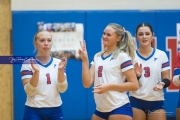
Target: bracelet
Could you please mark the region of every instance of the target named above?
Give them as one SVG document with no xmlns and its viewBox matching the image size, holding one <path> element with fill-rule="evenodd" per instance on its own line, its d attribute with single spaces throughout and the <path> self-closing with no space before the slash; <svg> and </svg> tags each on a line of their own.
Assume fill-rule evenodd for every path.
<svg viewBox="0 0 180 120">
<path fill-rule="evenodd" d="M 166 78 L 165 78 L 160 82 L 164 82 L 165 84 L 163 88 L 167 88 L 170 84 L 170 80 Z"/>
<path fill-rule="evenodd" d="M 140 75 L 139 77 L 137 76 L 138 81 L 141 77 Z"/>
</svg>

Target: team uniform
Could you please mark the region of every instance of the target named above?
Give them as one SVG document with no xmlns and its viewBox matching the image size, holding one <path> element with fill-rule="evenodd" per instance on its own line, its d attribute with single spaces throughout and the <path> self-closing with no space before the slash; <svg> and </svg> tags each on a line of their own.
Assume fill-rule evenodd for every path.
<svg viewBox="0 0 180 120">
<path fill-rule="evenodd" d="M 180 72 L 180 53 L 178 53 L 176 61 L 174 70 L 173 83 L 177 85 L 175 86 L 180 86 L 180 82 L 179 78 Z M 177 106 L 177 108 L 180 108 L 180 90 L 179 92 L 179 98 Z"/>
<path fill-rule="evenodd" d="M 105 57 L 103 57 L 103 55 L 98 57 L 95 55 L 94 59 L 95 60 L 90 63 L 95 66 L 95 75 L 94 86 L 104 83 L 123 84 L 125 77 L 123 73 L 124 72 L 128 70 L 133 68 L 133 66 L 130 58 L 126 53 L 122 52 L 115 58 L 113 58 L 111 54 Z M 113 91 L 107 91 L 106 93 L 100 94 L 94 94 L 94 97 L 96 105 L 96 111 L 93 113 L 100 117 L 106 119 L 108 119 L 108 116 L 112 114 L 123 114 L 128 115 L 132 117 L 132 109 L 129 103 L 129 99 L 127 94 L 125 93 L 127 92 Z"/>
<path fill-rule="evenodd" d="M 180 89 L 179 91 L 179 97 L 178 101 L 177 108 L 180 108 Z"/>
<path fill-rule="evenodd" d="M 27 94 L 27 99 L 25 105 L 25 107 L 24 120 L 37 120 L 35 119 L 40 120 L 36 118 L 34 118 L 35 114 L 39 114 L 37 115 L 41 117 L 40 118 L 44 120 L 49 119 L 53 115 L 54 119 L 59 120 L 63 120 L 63 115 L 61 107 L 62 103 L 62 101 L 59 93 L 57 89 L 58 79 L 57 81 L 58 75 L 58 67 L 59 63 L 61 60 L 51 57 L 50 62 L 47 64 L 45 65 L 41 64 L 37 59 L 36 62 L 38 63 L 39 67 L 39 79 L 38 84 L 36 90 L 37 88 L 35 95 L 31 96 L 28 96 Z M 22 80 L 26 78 L 31 78 L 34 72 L 34 71 L 31 66 L 31 64 L 26 63 L 22 65 L 21 70 L 21 76 Z M 28 61 L 29 60 L 25 61 L 28 62 Z M 65 75 L 67 74 L 65 73 L 64 73 Z"/>
<path fill-rule="evenodd" d="M 149 57 L 145 58 L 139 54 L 137 50 L 136 49 L 135 56 L 135 63 L 137 60 L 137 62 L 142 64 L 142 70 L 143 68 L 142 75 L 139 80 L 140 86 L 138 90 L 136 91 L 131 91 L 130 94 L 130 99 L 132 107 L 134 107 L 142 110 L 147 114 L 148 114 L 153 111 L 159 109 L 165 109 L 163 108 L 164 104 L 164 95 L 163 90 L 154 91 L 153 88 L 154 87 L 158 84 L 157 83 L 161 82 L 162 79 L 161 74 L 162 72 L 170 69 L 169 62 L 167 55 L 162 51 L 154 48 L 153 51 Z"/>
</svg>

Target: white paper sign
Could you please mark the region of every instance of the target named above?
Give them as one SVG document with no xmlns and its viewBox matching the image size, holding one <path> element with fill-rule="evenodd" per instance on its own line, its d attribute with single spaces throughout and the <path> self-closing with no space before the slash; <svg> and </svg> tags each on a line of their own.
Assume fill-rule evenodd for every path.
<svg viewBox="0 0 180 120">
<path fill-rule="evenodd" d="M 79 57 L 78 50 L 80 47 L 80 41 L 83 41 L 84 39 L 84 33 L 83 24 L 77 24 L 76 22 L 76 29 L 75 31 L 61 32 L 51 32 L 52 36 L 53 45 L 51 49 L 51 53 L 53 53 L 53 57 L 59 57 L 57 56 L 61 57 L 64 56 L 68 58 L 73 58 L 73 57 L 77 58 Z"/>
</svg>

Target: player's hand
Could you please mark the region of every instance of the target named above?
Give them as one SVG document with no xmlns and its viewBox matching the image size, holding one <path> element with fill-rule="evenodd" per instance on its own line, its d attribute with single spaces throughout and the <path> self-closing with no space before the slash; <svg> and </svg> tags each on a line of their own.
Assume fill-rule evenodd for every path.
<svg viewBox="0 0 180 120">
<path fill-rule="evenodd" d="M 64 71 L 65 66 L 66 68 L 67 62 L 67 58 L 65 57 L 63 57 L 59 63 L 58 68 L 59 69 L 63 69 Z"/>
<path fill-rule="evenodd" d="M 162 90 L 165 84 L 164 82 L 160 82 L 152 89 L 155 91 Z"/>
<path fill-rule="evenodd" d="M 92 88 L 95 90 L 92 91 L 93 93 L 102 94 L 108 91 L 109 89 L 109 85 L 107 84 L 99 84 L 96 86 Z"/>
<path fill-rule="evenodd" d="M 30 59 L 31 66 L 35 72 L 39 72 L 39 66 L 36 61 L 35 59 L 31 58 Z"/>
<path fill-rule="evenodd" d="M 142 64 L 138 64 L 138 63 L 137 61 L 134 65 L 134 69 L 137 77 L 140 77 L 142 73 Z"/>
<path fill-rule="evenodd" d="M 84 61 L 88 60 L 88 57 L 86 47 L 86 43 L 84 39 L 83 43 L 81 40 L 80 43 L 80 47 L 81 47 L 78 51 L 80 57 L 82 61 Z"/>
</svg>

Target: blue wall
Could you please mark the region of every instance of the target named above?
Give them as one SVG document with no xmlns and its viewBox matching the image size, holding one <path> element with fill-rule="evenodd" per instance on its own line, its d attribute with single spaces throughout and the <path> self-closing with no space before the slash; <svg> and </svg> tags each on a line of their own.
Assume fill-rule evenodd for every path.
<svg viewBox="0 0 180 120">
<path fill-rule="evenodd" d="M 131 32 L 134 37 L 135 31 L 137 25 L 142 22 L 147 22 L 151 24 L 153 28 L 158 41 L 157 42 L 157 48 L 163 50 L 170 56 L 168 51 L 166 51 L 166 36 L 176 36 L 176 23 L 180 22 L 180 10 L 170 10 L 164 10 L 162 11 L 25 11 L 12 11 L 12 22 L 13 28 L 12 33 L 13 37 L 13 55 L 18 56 L 28 56 L 35 55 L 34 50 L 33 43 L 33 39 L 34 35 L 37 30 L 37 22 L 44 21 L 45 23 L 64 22 L 69 22 L 84 23 L 84 39 L 86 40 L 89 59 L 92 60 L 95 53 L 101 50 L 101 36 L 105 27 L 109 23 L 115 22 L 121 24 L 127 30 Z M 81 62 L 79 61 L 70 59 L 68 60 L 67 71 L 69 86 L 68 90 L 65 93 L 61 94 L 63 102 L 63 109 L 66 120 L 86 120 L 90 119 L 94 111 L 95 107 L 94 100 L 92 92 L 92 88 L 87 89 L 83 88 L 82 84 L 81 75 Z M 25 100 L 26 102 L 26 95 L 24 91 L 20 76 L 20 71 L 21 65 L 15 64 L 13 70 L 14 68 L 14 120 L 21 120 L 23 115 Z M 175 111 L 177 103 L 178 96 L 178 92 L 165 92 L 165 106 L 166 110 L 169 114 L 166 115 L 171 116 L 175 116 Z"/>
</svg>

